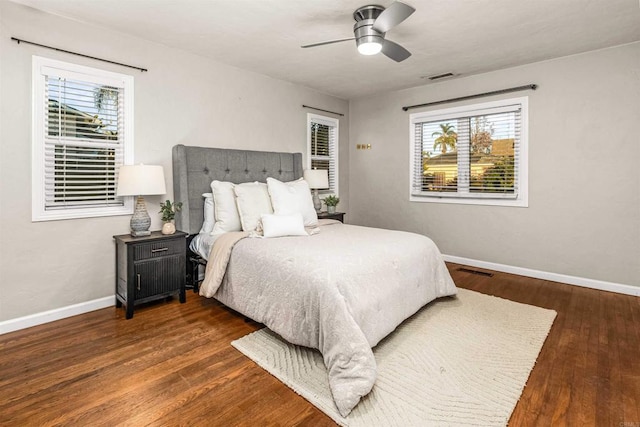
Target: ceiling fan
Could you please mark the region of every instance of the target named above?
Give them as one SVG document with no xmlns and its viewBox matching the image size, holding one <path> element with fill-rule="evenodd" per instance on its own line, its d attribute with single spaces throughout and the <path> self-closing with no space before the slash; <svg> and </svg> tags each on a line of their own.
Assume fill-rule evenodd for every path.
<svg viewBox="0 0 640 427">
<path fill-rule="evenodd" d="M 307 48 L 342 42 L 352 40 L 356 40 L 357 47 L 359 52 L 364 55 L 373 55 L 381 52 L 388 57 L 397 62 L 405 61 L 412 54 L 403 47 L 396 43 L 385 39 L 385 33 L 405 20 L 416 10 L 412 7 L 397 0 L 387 8 L 377 5 L 368 5 L 359 8 L 352 14 L 356 22 L 354 26 L 354 37 L 334 40 L 317 43 L 301 46 L 303 48 Z"/>
</svg>

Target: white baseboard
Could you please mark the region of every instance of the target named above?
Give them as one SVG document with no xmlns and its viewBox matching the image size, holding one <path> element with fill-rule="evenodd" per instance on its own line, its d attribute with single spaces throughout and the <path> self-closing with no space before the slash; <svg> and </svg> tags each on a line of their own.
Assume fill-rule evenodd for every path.
<svg viewBox="0 0 640 427">
<path fill-rule="evenodd" d="M 584 287 L 634 296 L 640 296 L 640 287 L 567 275 L 530 269 L 448 255 L 443 255 L 444 261 L 529 277 L 530 277 Z M 60 308 L 0 322 L 0 335 L 65 318 L 112 306 L 115 304 L 115 296 L 110 296 Z"/>
<path fill-rule="evenodd" d="M 22 317 L 8 320 L 0 322 L 0 335 L 11 332 L 58 320 L 73 316 L 108 307 L 115 305 L 115 296 L 110 296 L 68 306 Z"/>
<path fill-rule="evenodd" d="M 454 256 L 448 255 L 443 255 L 444 261 L 481 268 L 524 276 L 568 284 L 600 290 L 635 296 L 640 296 L 640 287 L 574 276 L 536 270 L 483 261 Z"/>
</svg>

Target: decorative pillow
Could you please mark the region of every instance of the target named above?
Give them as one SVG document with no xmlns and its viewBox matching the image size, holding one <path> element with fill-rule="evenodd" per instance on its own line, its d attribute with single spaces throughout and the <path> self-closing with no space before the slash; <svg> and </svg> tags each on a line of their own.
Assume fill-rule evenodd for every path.
<svg viewBox="0 0 640 427">
<path fill-rule="evenodd" d="M 225 232 L 238 231 L 242 230 L 240 219 L 236 205 L 236 200 L 234 189 L 235 185 L 230 182 L 223 182 L 214 180 L 211 184 L 214 202 L 214 210 L 215 222 L 211 234 L 220 234 Z"/>
<path fill-rule="evenodd" d="M 257 226 L 262 214 L 272 214 L 273 212 L 271 201 L 267 188 L 267 184 L 258 182 L 237 184 L 234 189 L 236 197 L 236 202 L 243 231 L 251 231 L 255 230 Z"/>
<path fill-rule="evenodd" d="M 212 231 L 215 221 L 214 210 L 213 193 L 203 193 L 202 195 L 204 198 L 204 219 L 202 227 L 199 233 L 209 233 Z"/>
<path fill-rule="evenodd" d="M 318 222 L 317 214 L 314 207 L 309 186 L 307 182 L 302 178 L 298 180 L 285 183 L 273 178 L 267 178 L 267 185 L 275 215 L 289 215 L 295 213 L 301 213 L 305 226 L 315 226 Z"/>
<path fill-rule="evenodd" d="M 295 213 L 290 215 L 261 215 L 263 234 L 265 238 L 289 236 L 306 236 L 308 235 L 304 227 L 303 216 L 299 213 Z"/>
</svg>

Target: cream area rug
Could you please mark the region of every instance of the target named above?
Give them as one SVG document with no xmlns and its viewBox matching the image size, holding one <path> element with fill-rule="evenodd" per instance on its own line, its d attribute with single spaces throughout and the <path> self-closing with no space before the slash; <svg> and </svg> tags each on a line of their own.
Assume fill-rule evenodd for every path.
<svg viewBox="0 0 640 427">
<path fill-rule="evenodd" d="M 514 302 L 459 288 L 458 297 L 440 299 L 432 302 L 406 321 L 373 349 L 378 367 L 378 377 L 371 393 L 363 398 L 348 417 L 342 418 L 333 402 L 322 357 L 318 351 L 289 344 L 266 328 L 234 341 L 232 345 L 343 426 L 458 426 L 465 425 L 488 426 L 506 426 L 524 387 L 556 315 L 554 311 Z"/>
</svg>

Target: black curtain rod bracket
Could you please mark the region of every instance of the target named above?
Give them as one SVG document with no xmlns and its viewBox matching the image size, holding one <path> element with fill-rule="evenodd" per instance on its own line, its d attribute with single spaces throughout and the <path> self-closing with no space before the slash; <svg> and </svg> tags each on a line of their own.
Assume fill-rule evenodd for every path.
<svg viewBox="0 0 640 427">
<path fill-rule="evenodd" d="M 306 108 L 315 110 L 329 113 L 334 114 L 340 116 L 344 116 L 344 114 L 327 110 L 309 106 L 305 105 L 302 105 L 303 108 Z"/>
<path fill-rule="evenodd" d="M 531 84 L 522 86 L 499 90 L 461 97 L 438 101 L 402 107 L 402 111 L 407 111 L 410 109 L 425 107 L 455 102 L 496 95 L 519 91 L 526 90 L 536 90 L 538 86 L 535 84 Z"/>
<path fill-rule="evenodd" d="M 24 43 L 57 51 L 74 55 L 104 62 L 134 69 L 139 70 L 142 72 L 147 72 L 149 69 L 139 67 L 117 62 L 96 57 L 80 53 L 70 51 L 54 47 L 41 44 L 20 39 L 11 36 L 11 40 L 15 41 L 19 44 Z"/>
</svg>

